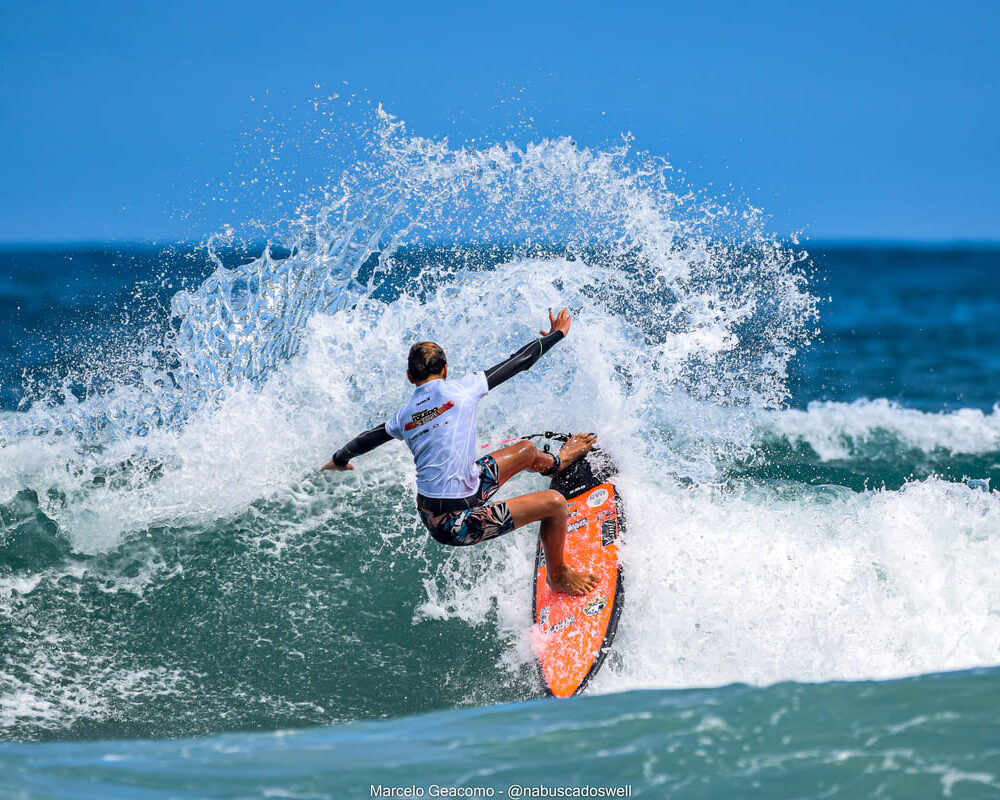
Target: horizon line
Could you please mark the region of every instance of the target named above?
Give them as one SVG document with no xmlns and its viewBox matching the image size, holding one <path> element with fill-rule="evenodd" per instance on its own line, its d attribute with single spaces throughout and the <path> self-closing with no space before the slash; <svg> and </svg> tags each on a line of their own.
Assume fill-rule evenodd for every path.
<svg viewBox="0 0 1000 800">
<path fill-rule="evenodd" d="M 854 246 L 876 247 L 937 248 L 976 249 L 1000 249 L 1000 239 L 977 238 L 927 239 L 831 236 L 827 237 L 776 237 L 779 242 L 796 247 L 823 246 L 847 247 Z M 167 248 L 171 247 L 196 248 L 205 246 L 206 242 L 197 240 L 135 239 L 98 239 L 34 240 L 0 239 L 0 250 L 88 249 L 111 248 Z M 263 247 L 269 240 L 261 238 L 232 244 L 221 245 L 220 249 L 244 247 Z M 431 246 L 444 246 L 463 243 L 459 240 L 448 242 L 426 243 Z M 506 244 L 505 240 L 498 240 L 487 244 Z M 271 243 L 279 247 L 284 246 L 278 243 Z M 556 242 L 546 244 L 557 246 Z"/>
</svg>

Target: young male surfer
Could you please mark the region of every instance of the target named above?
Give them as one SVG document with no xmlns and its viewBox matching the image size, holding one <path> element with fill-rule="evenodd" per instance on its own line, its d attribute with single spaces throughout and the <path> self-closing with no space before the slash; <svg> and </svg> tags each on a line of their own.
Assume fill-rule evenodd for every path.
<svg viewBox="0 0 1000 800">
<path fill-rule="evenodd" d="M 407 378 L 416 388 L 409 402 L 386 423 L 361 434 L 339 450 L 322 469 L 338 471 L 354 469 L 349 460 L 395 438 L 404 440 L 414 455 L 417 471 L 417 509 L 424 524 L 439 543 L 457 546 L 470 545 L 495 538 L 530 523 L 541 521 L 540 534 L 546 559 L 548 582 L 553 590 L 574 595 L 585 595 L 597 586 L 597 577 L 574 570 L 564 563 L 563 550 L 568 509 L 564 497 L 554 490 L 534 492 L 504 502 L 488 503 L 499 487 L 524 469 L 548 476 L 557 474 L 591 450 L 595 436 L 582 433 L 574 434 L 555 455 L 541 451 L 528 440 L 495 451 L 476 461 L 476 410 L 479 401 L 492 389 L 531 366 L 569 332 L 572 317 L 565 307 L 556 317 L 549 311 L 550 329 L 498 365 L 453 381 L 447 381 L 448 366 L 443 349 L 433 342 L 418 342 L 409 350 Z"/>
</svg>

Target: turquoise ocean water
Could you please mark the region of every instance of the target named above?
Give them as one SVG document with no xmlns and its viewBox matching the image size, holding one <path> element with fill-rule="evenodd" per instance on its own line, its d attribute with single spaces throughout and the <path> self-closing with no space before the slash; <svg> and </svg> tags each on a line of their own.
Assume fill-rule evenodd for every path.
<svg viewBox="0 0 1000 800">
<path fill-rule="evenodd" d="M 374 786 L 509 793 L 626 787 L 640 797 L 991 797 L 1000 794 L 1000 553 L 1000 446 L 997 248 L 779 242 L 755 210 L 677 189 L 661 161 L 626 151 L 588 151 L 562 139 L 461 150 L 411 136 L 385 119 L 362 165 L 263 245 L 213 240 L 202 246 L 6 246 L 0 256 L 0 797 L 370 797 Z M 547 428 L 594 430 L 618 460 L 630 527 L 622 549 L 628 596 L 614 651 L 586 695 L 563 703 L 544 699 L 532 661 L 529 622 L 534 530 L 463 551 L 445 551 L 423 533 L 412 510 L 413 470 L 405 451 L 391 444 L 359 460 L 351 476 L 318 473 L 334 448 L 405 401 L 404 352 L 417 337 L 441 341 L 458 372 L 490 366 L 524 342 L 563 304 L 576 313 L 572 335 L 534 368 L 483 401 L 481 442 Z M 527 476 L 510 485 L 511 494 L 541 487 Z"/>
</svg>

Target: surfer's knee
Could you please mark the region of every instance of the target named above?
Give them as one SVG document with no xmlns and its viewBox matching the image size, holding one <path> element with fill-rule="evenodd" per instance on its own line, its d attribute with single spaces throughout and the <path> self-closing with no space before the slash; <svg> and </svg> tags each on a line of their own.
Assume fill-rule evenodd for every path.
<svg viewBox="0 0 1000 800">
<path fill-rule="evenodd" d="M 534 463 L 538 449 L 534 443 L 527 440 L 523 440 L 515 445 L 518 459 L 529 466 Z"/>
<path fill-rule="evenodd" d="M 567 505 L 564 496 L 555 490 L 546 490 L 540 493 L 545 496 L 541 499 L 548 514 L 554 517 L 565 516 L 567 512 Z"/>
</svg>

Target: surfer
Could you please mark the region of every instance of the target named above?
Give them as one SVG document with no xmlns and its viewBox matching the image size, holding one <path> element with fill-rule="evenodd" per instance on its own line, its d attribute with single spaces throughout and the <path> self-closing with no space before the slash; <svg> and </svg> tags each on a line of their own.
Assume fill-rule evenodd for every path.
<svg viewBox="0 0 1000 800">
<path fill-rule="evenodd" d="M 565 307 L 556 316 L 549 312 L 550 329 L 499 364 L 456 380 L 447 380 L 448 366 L 443 349 L 434 342 L 418 342 L 409 349 L 407 378 L 416 388 L 409 402 L 386 423 L 359 435 L 335 453 L 322 469 L 338 471 L 354 469 L 349 459 L 367 452 L 395 438 L 406 442 L 413 454 L 417 470 L 417 511 L 433 538 L 444 545 L 465 546 L 492 539 L 534 522 L 541 522 L 540 534 L 546 559 L 548 582 L 553 590 L 574 595 L 586 594 L 597 586 L 597 576 L 572 570 L 563 560 L 563 545 L 566 534 L 567 506 L 564 496 L 553 490 L 545 490 L 494 503 L 487 502 L 511 477 L 524 470 L 550 476 L 560 473 L 594 447 L 595 435 L 575 433 L 556 454 L 545 452 L 524 440 L 475 460 L 477 403 L 491 390 L 530 367 L 569 331 L 572 318 Z"/>
</svg>

